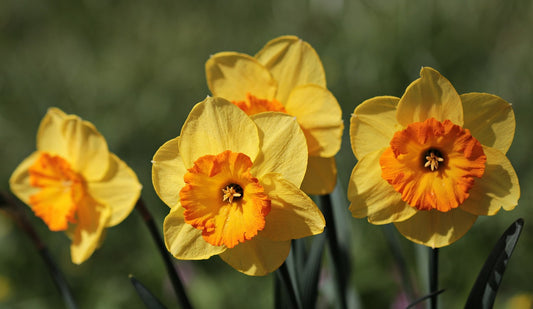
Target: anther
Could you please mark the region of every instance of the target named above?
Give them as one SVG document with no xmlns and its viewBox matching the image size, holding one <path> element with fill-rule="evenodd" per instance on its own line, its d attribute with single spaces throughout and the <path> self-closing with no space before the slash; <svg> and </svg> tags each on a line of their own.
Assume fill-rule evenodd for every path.
<svg viewBox="0 0 533 309">
<path fill-rule="evenodd" d="M 437 170 L 439 167 L 439 163 L 440 163 L 444 162 L 444 158 L 442 156 L 439 151 L 433 150 L 429 150 L 425 157 L 426 163 L 425 161 L 424 167 L 430 168 L 432 172 L 433 171 Z"/>
<path fill-rule="evenodd" d="M 238 198 L 242 197 L 243 191 L 242 187 L 236 184 L 231 184 L 226 186 L 226 187 L 222 189 L 223 195 L 223 202 L 225 202 L 232 203 L 234 198 Z"/>
</svg>

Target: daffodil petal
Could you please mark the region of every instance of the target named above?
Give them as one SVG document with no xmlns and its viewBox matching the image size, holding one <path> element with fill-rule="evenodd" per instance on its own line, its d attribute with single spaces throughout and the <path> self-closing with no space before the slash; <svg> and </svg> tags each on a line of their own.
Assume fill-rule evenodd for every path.
<svg viewBox="0 0 533 309">
<path fill-rule="evenodd" d="M 245 101 L 247 93 L 249 93 L 260 99 L 273 99 L 276 92 L 277 86 L 276 82 L 267 68 L 266 68 L 254 58 L 248 55 L 234 52 L 221 52 L 210 57 L 206 64 L 206 75 L 208 86 L 214 96 L 222 97 L 232 101 Z"/>
<path fill-rule="evenodd" d="M 306 42 L 294 36 L 282 36 L 268 42 L 254 57 L 267 68 L 278 82 L 278 91 L 276 97 L 282 103 L 286 101 L 293 88 L 305 84 L 315 84 L 326 88 L 326 82 L 324 69 L 319 57 L 314 49 Z"/>
<path fill-rule="evenodd" d="M 88 190 L 90 195 L 101 203 L 109 206 L 111 212 L 107 227 L 114 226 L 121 222 L 130 214 L 139 198 L 142 187 L 138 180 L 136 175 L 126 163 L 121 160 L 115 155 L 111 153 L 109 157 L 110 162 L 108 170 L 104 178 L 97 182 L 88 182 Z"/>
<path fill-rule="evenodd" d="M 190 168 L 194 165 L 194 161 L 200 157 L 206 155 L 216 155 L 224 151 L 229 150 L 246 154 L 253 162 L 259 151 L 259 139 L 257 126 L 245 113 L 236 106 L 225 99 L 214 97 L 208 97 L 193 108 L 183 126 L 180 137 L 179 144 L 179 150 L 186 168 Z"/>
<path fill-rule="evenodd" d="M 265 217 L 266 221 L 265 227 L 260 233 L 262 237 L 277 241 L 282 241 L 301 238 L 322 233 L 325 225 L 325 220 L 321 212 L 312 200 L 302 191 L 292 183 L 282 178 L 281 174 L 266 174 L 261 179 L 261 183 L 271 202 L 271 209 L 269 214 Z"/>
<path fill-rule="evenodd" d="M 483 93 L 469 93 L 461 95 L 461 99 L 463 104 L 464 118 L 464 128 L 469 129 L 472 135 L 484 145 L 497 149 L 505 154 L 508 150 L 513 140 L 515 131 L 515 116 L 511 104 L 499 97 L 491 94 Z"/>
<path fill-rule="evenodd" d="M 337 177 L 337 170 L 335 157 L 325 158 L 323 157 L 309 156 L 307 168 L 301 187 L 302 190 L 308 194 L 317 195 L 329 194 L 333 191 L 336 185 Z"/>
<path fill-rule="evenodd" d="M 260 179 L 264 174 L 271 173 L 280 173 L 286 179 L 299 187 L 304 177 L 307 161 L 307 149 L 305 137 L 295 118 L 286 114 L 274 112 L 265 112 L 251 116 L 257 126 L 261 142 L 261 151 L 254 162 L 251 173 L 256 177 Z"/>
<path fill-rule="evenodd" d="M 488 147 L 483 147 L 483 151 L 487 157 L 487 160 L 484 174 L 480 179 L 476 179 L 474 185 L 470 191 L 470 195 L 459 208 L 476 215 L 495 215 L 502 207 L 508 211 L 512 210 L 517 206 L 520 195 L 520 188 L 518 178 L 515 171 L 507 157 L 500 151 L 496 149 Z"/>
<path fill-rule="evenodd" d="M 74 170 L 80 173 L 89 181 L 100 179 L 105 174 L 108 167 L 108 157 L 109 153 L 107 144 L 104 138 L 97 130 L 92 123 L 83 120 L 77 116 L 73 115 L 66 115 L 57 108 L 51 108 L 43 119 L 40 125 L 37 136 L 37 149 L 59 155 L 69 162 Z"/>
<path fill-rule="evenodd" d="M 425 211 L 419 211 L 408 220 L 394 223 L 400 233 L 413 242 L 434 248 L 444 247 L 454 242 L 463 236 L 469 230 L 476 220 L 477 216 L 464 211 L 459 208 L 455 208 L 447 212 L 441 212 L 437 210 Z"/>
<path fill-rule="evenodd" d="M 9 180 L 10 190 L 22 201 L 29 206 L 30 195 L 31 196 L 39 192 L 42 188 L 31 186 L 30 182 L 30 178 L 29 169 L 40 156 L 43 153 L 39 151 L 35 151 L 29 156 L 20 163 L 12 174 Z"/>
<path fill-rule="evenodd" d="M 178 205 L 179 201 L 179 191 L 185 186 L 184 177 L 187 171 L 179 152 L 179 141 L 180 137 L 177 137 L 169 141 L 168 141 L 157 150 L 152 160 L 152 183 L 157 194 L 165 204 L 172 208 Z"/>
<path fill-rule="evenodd" d="M 385 148 L 368 154 L 362 158 L 356 165 L 353 170 L 350 178 L 348 190 L 348 198 L 351 203 L 349 208 L 355 218 L 361 218 L 368 217 L 368 221 L 374 224 L 384 224 L 406 220 L 415 215 L 417 211 L 402 200 L 400 194 L 385 180 L 381 176 L 381 169 L 379 160 Z"/>
<path fill-rule="evenodd" d="M 192 225 L 185 223 L 183 214 L 184 208 L 179 206 L 171 209 L 169 213 L 165 218 L 163 227 L 165 243 L 168 250 L 173 256 L 179 259 L 194 260 L 208 259 L 210 257 L 221 253 L 227 249 L 225 246 L 214 246 L 205 241 L 202 235 L 202 231 L 195 228 Z"/>
<path fill-rule="evenodd" d="M 400 99 L 396 97 L 388 96 L 379 96 L 365 101 L 356 107 L 350 121 L 350 137 L 352 149 L 354 154 L 358 159 L 370 153 L 388 146 L 395 132 L 403 129 L 396 119 L 396 112 L 398 103 Z"/>
<path fill-rule="evenodd" d="M 71 247 L 71 258 L 73 263 L 80 264 L 88 259 L 98 247 L 101 243 L 104 231 L 111 214 L 110 208 L 105 205 L 100 204 L 95 201 L 87 198 L 84 202 L 78 205 L 78 222 L 72 238 Z"/>
<path fill-rule="evenodd" d="M 343 131 L 342 112 L 340 107 L 335 97 L 325 88 L 321 86 L 310 84 L 295 87 L 291 92 L 285 106 L 288 113 L 296 117 L 306 137 L 309 154 L 313 156 L 332 157 L 339 151 L 341 144 L 341 139 Z"/>
<path fill-rule="evenodd" d="M 403 95 L 398 104 L 397 115 L 397 120 L 403 127 L 415 122 L 421 122 L 432 117 L 442 122 L 446 119 L 450 120 L 455 124 L 463 126 L 463 111 L 461 99 L 453 86 L 447 79 L 434 69 L 427 67 L 423 67 L 420 73 L 421 77 L 410 84 Z"/>
<path fill-rule="evenodd" d="M 227 250 L 220 254 L 221 258 L 235 269 L 245 274 L 255 276 L 261 276 L 269 274 L 280 267 L 288 256 L 290 249 L 290 241 L 273 241 L 258 235 L 253 238 L 253 239 L 240 244 L 233 248 Z"/>
</svg>

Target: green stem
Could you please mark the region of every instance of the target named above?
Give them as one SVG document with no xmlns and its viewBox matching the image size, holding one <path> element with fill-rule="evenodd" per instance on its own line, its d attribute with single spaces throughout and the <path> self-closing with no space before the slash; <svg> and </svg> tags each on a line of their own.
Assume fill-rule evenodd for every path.
<svg viewBox="0 0 533 309">
<path fill-rule="evenodd" d="M 302 309 L 302 306 L 298 296 L 297 295 L 297 291 L 292 281 L 287 267 L 286 262 L 285 262 L 278 268 L 280 269 L 276 270 L 276 274 L 281 282 L 284 283 L 285 289 L 289 298 L 290 304 L 291 302 L 291 308 L 295 308 Z"/>
<path fill-rule="evenodd" d="M 331 200 L 331 196 L 328 194 L 319 196 L 322 211 L 326 221 L 326 226 L 325 230 L 328 241 L 328 245 L 332 258 L 336 281 L 338 297 L 340 298 L 340 304 L 342 309 L 347 309 L 347 304 L 346 290 L 347 282 L 347 274 L 350 272 L 342 266 L 345 264 L 343 258 L 345 254 L 341 249 L 339 245 L 333 211 L 333 206 Z"/>
<path fill-rule="evenodd" d="M 65 306 L 70 309 L 76 309 L 77 307 L 73 297 L 69 286 L 62 273 L 55 263 L 48 250 L 29 221 L 21 207 L 13 198 L 4 192 L 0 192 L 0 207 L 6 211 L 31 240 L 45 264 L 52 277 L 53 280 L 63 299 Z"/>
<path fill-rule="evenodd" d="M 181 308 L 186 309 L 192 308 L 191 304 L 189 300 L 184 287 L 181 281 L 177 272 L 177 267 L 171 262 L 170 256 L 162 239 L 157 229 L 156 225 L 143 200 L 141 198 L 137 201 L 136 208 L 140 213 L 145 223 L 146 224 L 163 260 L 165 265 L 176 294 L 181 305 Z"/>
<path fill-rule="evenodd" d="M 438 262 L 439 248 L 430 248 L 429 272 L 429 285 L 430 293 L 437 292 L 438 288 Z M 437 309 L 437 299 L 438 293 L 436 293 L 431 296 L 430 301 L 430 309 Z"/>
</svg>

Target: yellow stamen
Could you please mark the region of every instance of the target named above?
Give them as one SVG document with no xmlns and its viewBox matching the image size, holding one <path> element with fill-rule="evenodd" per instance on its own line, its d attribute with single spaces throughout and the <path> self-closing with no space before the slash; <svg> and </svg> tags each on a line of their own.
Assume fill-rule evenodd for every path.
<svg viewBox="0 0 533 309">
<path fill-rule="evenodd" d="M 428 167 L 433 171 L 437 170 L 439 167 L 439 162 L 443 162 L 444 160 L 445 159 L 441 157 L 436 154 L 435 151 L 431 151 L 430 150 L 429 155 L 425 156 L 426 162 L 424 165 L 424 167 Z"/>
<path fill-rule="evenodd" d="M 233 186 L 229 185 L 225 187 L 227 188 L 222 189 L 223 193 L 223 202 L 228 201 L 228 203 L 232 203 L 234 198 L 237 198 L 242 196 L 242 194 L 237 192 Z"/>
</svg>

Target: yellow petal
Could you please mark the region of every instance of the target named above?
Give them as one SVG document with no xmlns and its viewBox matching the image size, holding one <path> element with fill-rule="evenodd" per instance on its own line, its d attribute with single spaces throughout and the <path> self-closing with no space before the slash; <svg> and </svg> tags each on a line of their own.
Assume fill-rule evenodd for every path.
<svg viewBox="0 0 533 309">
<path fill-rule="evenodd" d="M 142 186 L 139 182 L 136 175 L 129 166 L 115 155 L 111 153 L 109 168 L 104 178 L 97 182 L 90 182 L 87 184 L 90 195 L 101 203 L 107 205 L 111 212 L 109 221 L 107 223 L 107 227 L 113 226 L 123 221 L 128 216 L 135 206 L 138 199 L 139 199 Z"/>
<path fill-rule="evenodd" d="M 402 126 L 406 126 L 414 122 L 421 122 L 432 117 L 442 122 L 446 119 L 450 120 L 455 124 L 463 126 L 463 112 L 461 100 L 455 89 L 449 81 L 434 69 L 427 67 L 423 67 L 420 73 L 421 77 L 410 84 L 399 102 L 397 112 L 397 120 Z"/>
<path fill-rule="evenodd" d="M 179 150 L 186 168 L 192 167 L 195 160 L 202 156 L 210 154 L 215 155 L 227 150 L 244 153 L 254 161 L 259 151 L 259 141 L 258 130 L 254 122 L 241 110 L 236 106 L 225 99 L 213 97 L 208 97 L 193 108 L 183 126 L 180 137 L 179 144 Z"/>
<path fill-rule="evenodd" d="M 260 179 L 264 174 L 271 173 L 279 173 L 285 178 L 297 186 L 300 186 L 304 176 L 307 164 L 307 149 L 305 137 L 296 120 L 294 117 L 286 114 L 274 112 L 265 112 L 251 116 L 253 120 L 256 124 L 258 129 L 261 142 L 261 151 L 254 162 L 251 172 L 254 176 Z"/>
<path fill-rule="evenodd" d="M 269 174 L 263 176 L 260 181 L 271 202 L 271 212 L 265 217 L 266 221 L 265 228 L 260 233 L 261 236 L 276 241 L 282 241 L 301 238 L 322 233 L 325 225 L 325 220 L 321 212 L 315 204 L 305 193 L 278 174 Z"/>
<path fill-rule="evenodd" d="M 185 224 L 183 214 L 185 208 L 178 206 L 171 209 L 171 210 L 164 220 L 164 227 L 163 225 L 165 243 L 168 250 L 173 256 L 179 259 L 194 260 L 207 259 L 212 256 L 220 253 L 226 250 L 226 246 L 214 246 L 208 243 L 203 239 L 201 230 L 196 229 L 189 224 Z"/>
<path fill-rule="evenodd" d="M 106 172 L 108 165 L 108 157 L 109 153 L 107 144 L 104 138 L 97 130 L 92 123 L 85 121 L 74 115 L 66 115 L 57 108 L 50 108 L 41 122 L 37 136 L 37 150 L 46 151 L 60 156 L 69 162 L 74 170 L 82 174 L 88 181 L 100 179 Z"/>
<path fill-rule="evenodd" d="M 488 147 L 483 147 L 483 151 L 487 157 L 487 160 L 484 174 L 480 179 L 476 179 L 474 185 L 470 191 L 470 195 L 460 207 L 462 209 L 475 215 L 493 215 L 497 213 L 501 207 L 508 211 L 514 209 L 518 202 L 520 195 L 520 188 L 517 175 L 510 162 L 504 154 L 496 149 Z"/>
<path fill-rule="evenodd" d="M 180 137 L 177 137 L 169 141 L 168 141 L 157 150 L 152 160 L 152 183 L 157 194 L 165 204 L 172 208 L 178 205 L 179 201 L 179 192 L 185 185 L 184 176 L 187 172 L 179 152 L 179 141 Z"/>
<path fill-rule="evenodd" d="M 461 95 L 461 99 L 463 104 L 464 118 L 464 127 L 470 130 L 472 135 L 484 145 L 497 149 L 505 154 L 508 150 L 513 140 L 515 131 L 515 116 L 511 104 L 499 97 L 494 95 L 483 93 L 469 93 Z"/>
<path fill-rule="evenodd" d="M 343 131 L 342 112 L 340 107 L 335 97 L 325 87 L 309 84 L 294 88 L 289 97 L 285 106 L 288 113 L 296 117 L 306 137 L 308 146 L 309 155 L 325 157 L 332 157 L 339 151 L 341 144 L 341 139 Z"/>
<path fill-rule="evenodd" d="M 454 242 L 463 236 L 469 230 L 476 220 L 477 216 L 473 215 L 458 208 L 443 213 L 437 210 L 425 211 L 419 211 L 408 220 L 394 223 L 399 232 L 413 242 L 434 248 L 444 247 Z"/>
<path fill-rule="evenodd" d="M 329 194 L 334 191 L 337 179 L 337 171 L 335 157 L 328 158 L 309 156 L 308 159 L 308 164 L 305 176 L 301 186 L 301 189 L 308 194 L 317 195 Z"/>
<path fill-rule="evenodd" d="M 257 235 L 253 239 L 240 244 L 235 247 L 220 254 L 221 258 L 235 269 L 245 274 L 253 276 L 261 276 L 266 275 L 278 269 L 288 256 L 290 249 L 290 241 L 273 241 Z"/>
<path fill-rule="evenodd" d="M 78 223 L 74 232 L 71 245 L 71 254 L 72 262 L 76 264 L 80 264 L 87 260 L 99 246 L 101 244 L 103 233 L 111 214 L 111 210 L 105 205 L 99 204 L 95 201 L 89 198 L 90 199 L 84 199 L 78 206 L 77 215 L 78 213 Z"/>
<path fill-rule="evenodd" d="M 210 57 L 206 64 L 206 75 L 208 86 L 214 96 L 222 97 L 232 101 L 245 101 L 247 92 L 261 99 L 273 99 L 276 92 L 277 86 L 276 82 L 269 71 L 254 58 L 248 55 L 234 52 L 221 52 Z"/>
<path fill-rule="evenodd" d="M 381 168 L 379 160 L 385 148 L 371 153 L 361 158 L 354 168 L 349 182 L 348 193 L 348 198 L 351 203 L 349 208 L 355 218 L 361 218 L 368 217 L 368 221 L 374 224 L 385 224 L 393 222 L 404 221 L 416 214 L 416 210 L 401 199 L 401 194 L 395 191 L 393 187 L 385 180 L 381 176 Z"/>
<path fill-rule="evenodd" d="M 300 85 L 311 84 L 315 84 L 326 88 L 326 82 L 324 70 L 319 57 L 314 49 L 306 42 L 294 36 L 282 36 L 268 42 L 255 56 L 272 74 L 278 82 L 278 91 L 276 97 L 282 103 L 286 101 L 293 88 Z"/>
<path fill-rule="evenodd" d="M 34 152 L 20 163 L 12 174 L 9 180 L 10 190 L 22 201 L 29 206 L 30 195 L 31 196 L 39 192 L 42 188 L 31 186 L 30 182 L 30 178 L 29 169 L 40 156 L 42 152 L 38 151 Z"/>
<path fill-rule="evenodd" d="M 380 96 L 365 101 L 356 107 L 350 122 L 350 137 L 352 149 L 355 156 L 359 159 L 370 153 L 388 146 L 395 132 L 403 129 L 396 119 L 396 111 L 399 98 L 390 96 Z"/>
</svg>

